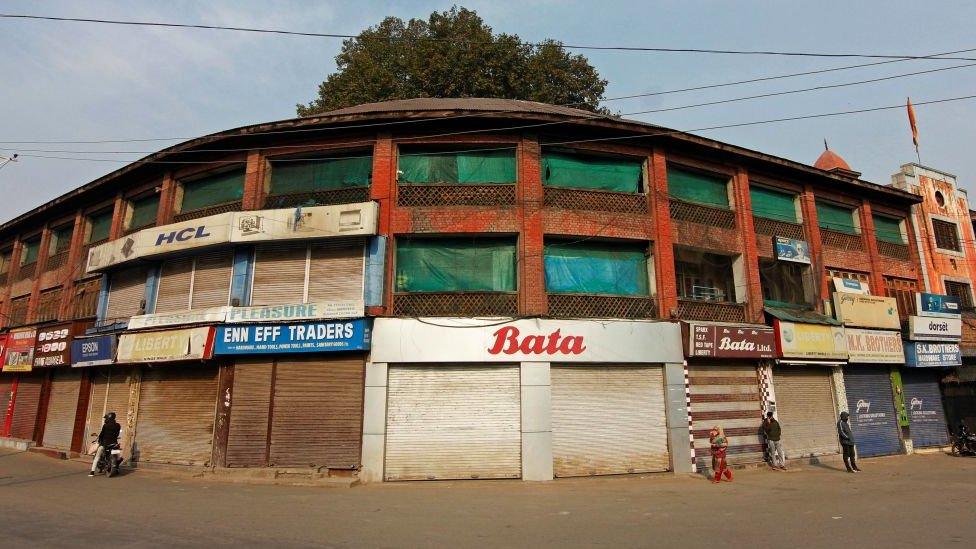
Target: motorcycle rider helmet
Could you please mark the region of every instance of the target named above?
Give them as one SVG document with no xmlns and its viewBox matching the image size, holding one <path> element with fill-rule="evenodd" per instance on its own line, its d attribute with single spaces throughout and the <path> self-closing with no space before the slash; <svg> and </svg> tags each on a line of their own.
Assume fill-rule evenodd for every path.
<svg viewBox="0 0 976 549">
<path fill-rule="evenodd" d="M 104 417 L 105 420 L 110 421 L 115 421 L 116 417 L 116 413 L 114 412 L 108 412 Z"/>
</svg>

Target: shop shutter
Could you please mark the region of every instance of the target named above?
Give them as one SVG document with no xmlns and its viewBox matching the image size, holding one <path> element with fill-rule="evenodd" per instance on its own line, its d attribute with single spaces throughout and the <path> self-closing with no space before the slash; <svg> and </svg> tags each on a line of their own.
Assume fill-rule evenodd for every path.
<svg viewBox="0 0 976 549">
<path fill-rule="evenodd" d="M 838 416 L 834 400 L 831 370 L 827 368 L 784 367 L 775 369 L 773 381 L 776 397 L 776 408 L 777 416 L 782 428 L 782 441 L 786 455 L 791 459 L 805 457 L 839 453 L 840 450 L 836 427 Z"/>
<path fill-rule="evenodd" d="M 54 372 L 51 384 L 45 426 L 43 434 L 42 446 L 62 450 L 70 450 L 78 404 L 82 371 L 78 370 L 58 370 Z"/>
<path fill-rule="evenodd" d="M 228 306 L 233 266 L 233 250 L 223 250 L 222 251 L 196 256 L 194 265 L 192 298 L 191 305 L 192 309 L 199 309 L 224 306 Z"/>
<path fill-rule="evenodd" d="M 154 313 L 168 313 L 185 311 L 189 310 L 191 287 L 193 271 L 193 258 L 180 258 L 165 261 L 161 267 Z"/>
<path fill-rule="evenodd" d="M 389 369 L 385 476 L 387 480 L 494 478 L 519 478 L 521 473 L 520 375 L 518 366 L 469 366 L 437 365 L 433 366 L 394 366 Z"/>
<path fill-rule="evenodd" d="M 760 435 L 762 410 L 756 365 L 739 365 L 705 364 L 689 366 L 690 406 L 696 461 L 700 471 L 710 467 L 710 452 L 709 431 L 715 425 L 722 426 L 729 441 L 727 463 L 738 464 L 763 462 L 764 456 L 763 440 Z"/>
<path fill-rule="evenodd" d="M 160 367 L 147 370 L 142 380 L 134 451 L 137 461 L 157 462 L 190 465 L 209 465 L 212 458 L 212 447 L 215 411 L 218 383 L 218 370 L 216 366 L 194 366 L 181 367 Z"/>
<path fill-rule="evenodd" d="M 668 447 L 663 375 L 661 367 L 553 366 L 551 370 L 552 420 L 552 443 L 554 474 L 559 477 L 649 472 L 669 470 L 670 462 Z"/>
<path fill-rule="evenodd" d="M 20 374 L 18 384 L 10 432 L 10 437 L 25 440 L 33 440 L 44 377 L 38 373 Z"/>
<path fill-rule="evenodd" d="M 904 369 L 901 371 L 906 405 L 908 409 L 911 436 L 914 447 L 944 446 L 949 444 L 946 421 L 939 384 L 939 373 L 927 370 L 910 370 Z"/>
<path fill-rule="evenodd" d="M 900 430 L 897 423 L 897 416 L 893 400 L 890 372 L 888 366 L 876 366 L 857 365 L 844 367 L 844 378 L 850 417 L 850 423 L 856 443 L 858 456 L 871 456 L 901 453 Z"/>
<path fill-rule="evenodd" d="M 3 431 L 10 400 L 11 396 L 12 384 L 14 377 L 9 374 L 0 376 L 0 436 L 6 436 Z"/>
<path fill-rule="evenodd" d="M 363 394 L 365 365 L 362 358 L 327 359 L 321 358 L 303 358 L 290 360 L 278 360 L 275 369 L 274 393 L 270 453 L 270 464 L 277 466 L 322 466 L 345 469 L 355 468 L 360 462 L 361 421 L 363 410 Z"/>
<path fill-rule="evenodd" d="M 141 308 L 145 298 L 145 284 L 147 276 L 144 267 L 137 267 L 113 272 L 110 276 L 110 288 L 106 315 L 106 319 L 125 319 L 144 313 Z"/>
<path fill-rule="evenodd" d="M 304 302 L 307 261 L 307 248 L 305 244 L 259 245 L 256 250 L 251 298 L 251 305 L 265 305 L 299 303 Z"/>
<path fill-rule="evenodd" d="M 342 300 L 362 300 L 364 279 L 364 246 L 362 241 L 332 245 L 325 243 L 313 244 L 311 250 L 307 302 Z"/>
<path fill-rule="evenodd" d="M 87 451 L 94 438 L 92 434 L 98 434 L 104 422 L 104 415 L 110 412 L 116 412 L 117 420 L 122 426 L 122 431 L 120 435 L 120 444 L 125 448 L 126 427 L 129 408 L 130 380 L 129 373 L 114 368 L 96 370 L 92 375 L 92 388 L 85 434 L 83 438 L 83 448 Z"/>
<path fill-rule="evenodd" d="M 231 397 L 232 404 L 226 454 L 227 467 L 266 466 L 268 462 L 269 417 L 271 402 L 273 363 L 271 359 L 254 361 L 237 361 L 234 367 L 233 390 Z"/>
</svg>

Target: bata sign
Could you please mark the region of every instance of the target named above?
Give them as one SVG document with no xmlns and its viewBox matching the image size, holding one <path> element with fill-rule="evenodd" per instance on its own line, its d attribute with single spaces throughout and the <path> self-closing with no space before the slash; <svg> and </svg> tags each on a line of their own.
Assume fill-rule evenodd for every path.
<svg viewBox="0 0 976 549">
<path fill-rule="evenodd" d="M 580 321 L 537 319 L 527 320 L 484 320 L 449 318 L 404 319 L 379 318 L 375 321 L 371 361 L 376 362 L 403 363 L 420 362 L 556 362 L 643 363 L 681 362 L 683 358 L 680 342 L 680 330 L 677 324 L 665 322 L 627 321 Z"/>
<path fill-rule="evenodd" d="M 687 342 L 686 351 L 688 357 L 745 358 L 775 358 L 775 336 L 772 328 L 761 326 L 728 325 L 704 323 L 682 323 L 683 334 Z"/>
<path fill-rule="evenodd" d="M 846 328 L 845 333 L 847 337 L 849 357 L 851 363 L 892 363 L 899 364 L 904 362 L 903 346 L 900 332 L 877 330 L 870 330 Z"/>
</svg>

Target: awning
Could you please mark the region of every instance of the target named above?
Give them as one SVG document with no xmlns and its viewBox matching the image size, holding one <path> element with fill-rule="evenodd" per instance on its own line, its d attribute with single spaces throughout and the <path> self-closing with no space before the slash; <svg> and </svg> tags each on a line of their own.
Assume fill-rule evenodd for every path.
<svg viewBox="0 0 976 549">
<path fill-rule="evenodd" d="M 766 301 L 764 311 L 774 317 L 783 321 L 800 323 L 830 325 L 831 326 L 840 326 L 841 322 L 831 317 L 821 314 L 809 309 L 784 303 Z M 777 305 L 770 305 L 774 303 Z"/>
</svg>

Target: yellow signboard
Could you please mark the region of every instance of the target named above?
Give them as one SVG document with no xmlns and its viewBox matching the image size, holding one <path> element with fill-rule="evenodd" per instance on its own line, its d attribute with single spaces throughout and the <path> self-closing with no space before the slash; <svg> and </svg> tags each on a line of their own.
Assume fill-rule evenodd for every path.
<svg viewBox="0 0 976 549">
<path fill-rule="evenodd" d="M 900 364 L 905 362 L 901 333 L 893 331 L 846 328 L 845 332 L 847 337 L 850 362 L 855 363 L 879 363 Z"/>
<path fill-rule="evenodd" d="M 845 360 L 848 358 L 848 348 L 843 327 L 814 324 L 795 323 L 776 320 L 775 325 L 779 356 L 785 358 Z"/>
<path fill-rule="evenodd" d="M 146 332 L 126 333 L 122 335 L 118 343 L 117 358 L 117 363 L 140 363 L 206 359 L 212 355 L 213 331 L 211 326 L 174 330 Z"/>
<path fill-rule="evenodd" d="M 834 292 L 833 297 L 834 307 L 836 318 L 847 326 L 890 329 L 899 330 L 901 326 L 897 308 L 896 298 L 856 294 L 852 293 Z"/>
</svg>

